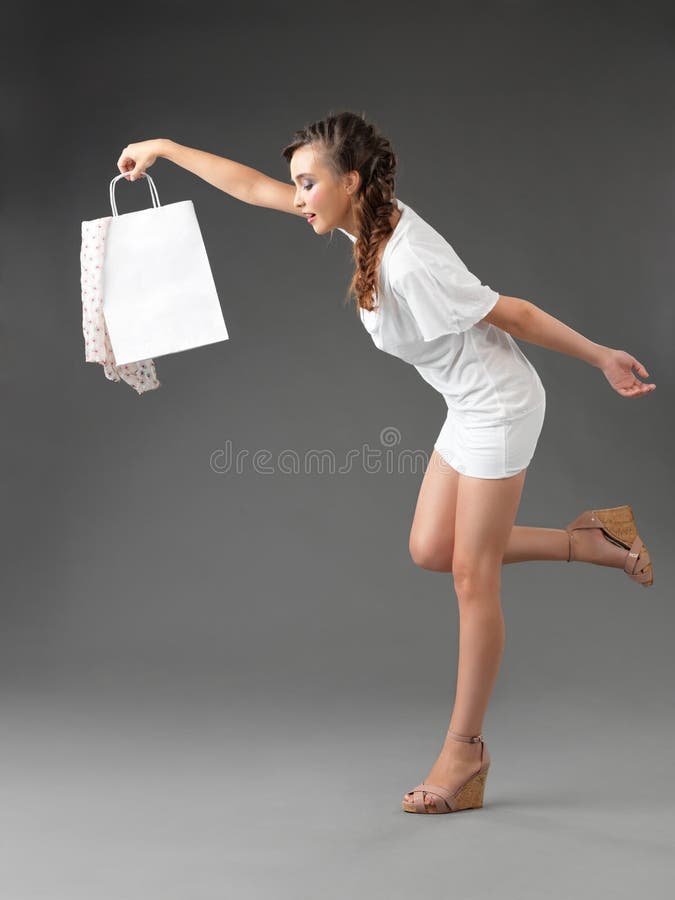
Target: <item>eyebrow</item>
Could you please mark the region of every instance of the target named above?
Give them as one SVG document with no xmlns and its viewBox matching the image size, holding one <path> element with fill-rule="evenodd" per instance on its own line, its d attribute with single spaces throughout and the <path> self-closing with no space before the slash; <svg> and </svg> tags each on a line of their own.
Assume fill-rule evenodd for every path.
<svg viewBox="0 0 675 900">
<path fill-rule="evenodd" d="M 295 179 L 292 179 L 292 182 L 293 181 L 306 176 L 311 177 L 313 177 L 312 173 L 299 173 L 301 174 L 297 175 Z"/>
</svg>

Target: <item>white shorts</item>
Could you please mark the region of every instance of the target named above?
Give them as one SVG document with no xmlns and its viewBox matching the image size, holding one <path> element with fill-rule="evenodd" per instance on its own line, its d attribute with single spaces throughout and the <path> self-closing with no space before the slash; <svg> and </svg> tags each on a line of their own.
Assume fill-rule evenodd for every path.
<svg viewBox="0 0 675 900">
<path fill-rule="evenodd" d="M 528 466 L 533 456 L 544 421 L 546 404 L 544 399 L 536 408 L 515 419 L 499 423 L 482 423 L 464 420 L 449 410 L 448 415 L 433 447 L 448 464 L 460 473 L 474 477 L 491 479 L 511 477 Z"/>
</svg>

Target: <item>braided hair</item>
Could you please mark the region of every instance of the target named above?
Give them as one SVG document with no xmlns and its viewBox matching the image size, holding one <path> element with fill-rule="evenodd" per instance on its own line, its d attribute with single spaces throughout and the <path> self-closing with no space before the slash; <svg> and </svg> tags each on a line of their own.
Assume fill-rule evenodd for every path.
<svg viewBox="0 0 675 900">
<path fill-rule="evenodd" d="M 363 115 L 344 111 L 309 124 L 294 133 L 292 142 L 282 150 L 282 155 L 289 164 L 295 151 L 304 145 L 314 146 L 322 162 L 337 177 L 355 170 L 360 174 L 360 183 L 354 198 L 354 214 L 357 225 L 356 240 L 353 245 L 355 271 L 347 291 L 346 302 L 353 294 L 356 298 L 356 313 L 361 308 L 374 310 L 373 294 L 378 295 L 378 252 L 382 243 L 393 231 L 390 219 L 397 208 L 394 200 L 395 178 L 397 160 L 391 144 L 374 125 L 367 123 Z"/>
</svg>

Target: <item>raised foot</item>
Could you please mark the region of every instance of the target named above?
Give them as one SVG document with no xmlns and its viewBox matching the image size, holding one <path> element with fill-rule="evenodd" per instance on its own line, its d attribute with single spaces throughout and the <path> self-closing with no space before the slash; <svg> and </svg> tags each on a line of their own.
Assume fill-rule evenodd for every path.
<svg viewBox="0 0 675 900">
<path fill-rule="evenodd" d="M 574 531 L 572 539 L 574 551 L 574 561 L 588 562 L 594 564 L 623 569 L 626 558 L 627 549 L 612 542 L 605 534 L 601 528 L 585 528 Z"/>
<path fill-rule="evenodd" d="M 574 561 L 583 562 L 622 569 L 636 581 L 650 587 L 653 582 L 653 569 L 647 548 L 635 532 L 628 546 L 607 533 L 601 528 L 584 528 L 570 529 L 571 553 Z"/>
</svg>

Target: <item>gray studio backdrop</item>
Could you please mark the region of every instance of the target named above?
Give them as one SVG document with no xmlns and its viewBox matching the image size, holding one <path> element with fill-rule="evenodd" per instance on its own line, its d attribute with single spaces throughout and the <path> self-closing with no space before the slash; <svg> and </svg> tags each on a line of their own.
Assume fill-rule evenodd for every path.
<svg viewBox="0 0 675 900">
<path fill-rule="evenodd" d="M 673 736 L 673 376 L 673 22 L 666 4 L 431 3 L 396 13 L 377 4 L 217 6 L 179 3 L 106 12 L 29 3 L 9 16 L 3 60 L 5 147 L 3 174 L 3 563 L 0 638 L 3 792 L 3 895 L 12 900 L 39 898 L 404 897 L 428 875 L 430 896 L 483 897 L 504 885 L 515 896 L 630 896 L 644 876 L 664 885 L 673 874 L 666 852 L 674 799 L 666 761 Z M 243 204 L 163 159 L 150 170 L 164 204 L 190 198 L 195 204 L 230 336 L 228 341 L 155 360 L 162 387 L 141 397 L 84 360 L 79 261 L 80 221 L 110 214 L 108 185 L 125 144 L 158 136 L 214 152 L 288 181 L 281 149 L 301 125 L 343 108 L 363 112 L 391 138 L 400 160 L 396 194 L 443 234 L 474 273 L 500 293 L 529 299 L 595 341 L 627 350 L 645 364 L 658 389 L 637 401 L 618 397 L 599 371 L 576 359 L 521 342 L 547 388 L 547 415 L 516 522 L 560 528 L 585 509 L 630 503 L 654 561 L 655 585 L 647 591 L 614 569 L 535 561 L 503 568 L 506 652 L 483 730 L 494 758 L 483 811 L 428 820 L 400 812 L 400 796 L 427 774 L 445 733 L 454 697 L 458 623 L 452 577 L 416 568 L 408 554 L 408 536 L 423 470 L 397 467 L 401 450 L 429 454 L 444 417 L 444 403 L 411 367 L 378 351 L 343 298 L 353 267 L 345 235 L 317 236 L 300 218 Z M 117 185 L 120 212 L 148 206 L 147 183 Z"/>
</svg>

